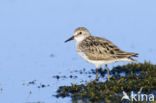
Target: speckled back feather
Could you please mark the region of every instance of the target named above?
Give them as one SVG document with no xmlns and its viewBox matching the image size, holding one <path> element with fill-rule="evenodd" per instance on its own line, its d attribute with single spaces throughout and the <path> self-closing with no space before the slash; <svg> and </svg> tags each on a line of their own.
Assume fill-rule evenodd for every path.
<svg viewBox="0 0 156 103">
<path fill-rule="evenodd" d="M 132 61 L 136 61 L 130 57 L 137 57 L 138 54 L 136 53 L 131 53 L 125 52 L 121 50 L 115 45 L 113 43 L 106 39 L 93 36 L 90 36 L 88 37 L 79 44 L 79 51 L 80 49 L 82 53 L 83 51 L 87 57 L 91 60 L 111 60 L 120 59 L 127 58 Z"/>
</svg>

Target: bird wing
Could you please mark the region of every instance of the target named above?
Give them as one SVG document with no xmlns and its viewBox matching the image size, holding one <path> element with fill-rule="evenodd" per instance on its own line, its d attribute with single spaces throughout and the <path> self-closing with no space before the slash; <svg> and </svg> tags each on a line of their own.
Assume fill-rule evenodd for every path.
<svg viewBox="0 0 156 103">
<path fill-rule="evenodd" d="M 110 60 L 118 58 L 123 58 L 132 56 L 136 56 L 136 53 L 128 53 L 121 50 L 115 45 L 113 43 L 106 39 L 93 36 L 90 36 L 88 37 L 79 44 L 80 45 L 79 47 L 82 53 L 83 51 L 87 57 L 92 60 Z"/>
</svg>

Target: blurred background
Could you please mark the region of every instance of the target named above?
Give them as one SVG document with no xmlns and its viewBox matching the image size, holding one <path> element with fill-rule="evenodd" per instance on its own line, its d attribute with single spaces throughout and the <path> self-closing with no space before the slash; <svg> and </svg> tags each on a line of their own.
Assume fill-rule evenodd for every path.
<svg viewBox="0 0 156 103">
<path fill-rule="evenodd" d="M 92 0 L 23 0 L 0 0 L 0 86 L 1 90 L 0 95 L 0 103 L 32 103 L 39 101 L 45 103 L 62 103 L 60 102 L 68 103 L 70 102 L 70 98 L 61 99 L 61 98 L 58 99 L 52 96 L 56 93 L 55 92 L 59 85 L 71 85 L 71 80 L 69 79 L 65 81 L 63 80 L 57 81 L 51 78 L 54 75 L 59 74 L 66 75 L 70 75 L 69 71 L 82 69 L 85 68 L 89 70 L 90 68 L 95 69 L 93 65 L 89 64 L 79 57 L 75 50 L 75 40 L 68 43 L 64 43 L 65 40 L 72 36 L 75 28 L 80 27 L 85 27 L 89 29 L 92 35 L 103 37 L 108 39 L 114 43 L 123 50 L 131 52 L 135 52 L 139 53 L 139 57 L 136 59 L 140 62 L 143 62 L 145 60 L 153 62 L 151 63 L 156 63 L 156 45 L 155 47 L 156 42 L 155 37 L 156 39 L 156 1 L 154 0 Z M 34 86 L 25 86 L 25 84 L 32 80 L 36 80 L 38 86 L 42 83 L 46 84 L 50 84 L 50 87 L 39 89 Z M 117 65 L 122 65 L 127 63 L 117 63 L 109 65 L 110 68 Z M 72 82 L 76 83 L 80 80 L 72 80 Z"/>
</svg>

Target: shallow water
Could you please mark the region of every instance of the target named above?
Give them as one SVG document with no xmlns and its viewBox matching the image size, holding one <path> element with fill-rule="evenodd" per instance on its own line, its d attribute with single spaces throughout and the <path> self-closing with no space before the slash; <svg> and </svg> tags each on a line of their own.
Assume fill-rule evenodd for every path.
<svg viewBox="0 0 156 103">
<path fill-rule="evenodd" d="M 71 98 L 55 98 L 54 96 L 58 87 L 62 85 L 71 85 L 71 83 L 79 83 L 83 80 L 84 81 L 90 81 L 94 79 L 94 75 L 90 78 L 86 78 L 86 74 L 76 74 L 78 77 L 74 79 L 69 78 L 65 79 L 62 78 L 58 80 L 52 76 L 59 75 L 65 76 L 76 75 L 70 72 L 74 70 L 82 70 L 84 67 L 87 70 L 96 68 L 92 65 L 87 63 L 79 57 L 75 51 L 75 42 L 71 42 L 66 44 L 63 42 L 67 39 L 72 35 L 75 28 L 80 26 L 84 26 L 88 28 L 93 35 L 104 37 L 110 40 L 124 50 L 128 51 L 137 52 L 140 54 L 137 60 L 142 63 L 145 60 L 149 60 L 153 63 L 156 63 L 156 58 L 155 54 L 156 50 L 155 43 L 155 37 L 156 31 L 155 27 L 156 21 L 156 13 L 155 0 L 149 2 L 142 0 L 134 1 L 136 0 L 130 0 L 126 2 L 124 0 L 112 1 L 105 1 L 101 0 L 97 2 L 88 0 L 82 2 L 82 0 L 76 1 L 71 0 L 67 1 L 61 1 L 47 0 L 43 1 L 39 0 L 7 0 L 3 1 L 1 0 L 0 3 L 0 69 L 0 102 L 11 103 L 32 103 L 40 101 L 42 103 L 69 103 L 71 100 Z M 118 63 L 109 65 L 110 68 L 119 64 L 122 65 L 127 63 Z M 36 84 L 28 84 L 29 82 L 35 80 L 36 80 Z M 37 88 L 43 84 L 49 86 L 42 88 Z"/>
</svg>

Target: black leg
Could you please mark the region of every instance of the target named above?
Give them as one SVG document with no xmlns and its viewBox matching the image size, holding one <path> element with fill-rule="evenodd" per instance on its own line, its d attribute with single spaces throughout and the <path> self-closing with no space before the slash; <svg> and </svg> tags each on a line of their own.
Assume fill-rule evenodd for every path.
<svg viewBox="0 0 156 103">
<path fill-rule="evenodd" d="M 96 68 L 96 76 L 95 81 L 97 81 L 98 77 L 99 72 L 98 74 L 98 68 Z"/>
</svg>

